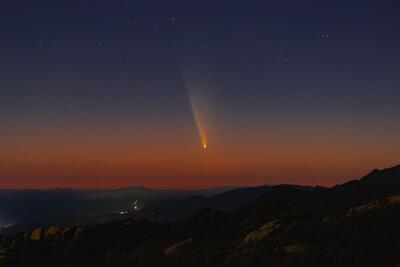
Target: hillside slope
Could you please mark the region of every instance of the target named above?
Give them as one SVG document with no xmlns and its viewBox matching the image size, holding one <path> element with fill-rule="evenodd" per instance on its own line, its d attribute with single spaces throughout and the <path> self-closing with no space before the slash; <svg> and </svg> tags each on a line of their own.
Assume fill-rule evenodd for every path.
<svg viewBox="0 0 400 267">
<path fill-rule="evenodd" d="M 157 223 L 146 221 L 137 221 L 130 219 L 120 222 L 113 222 L 100 225 L 89 225 L 64 229 L 40 229 L 3 239 L 0 249 L 0 261 L 5 266 L 253 266 L 398 266 L 400 262 L 400 197 L 400 166 L 380 171 L 376 170 L 361 179 L 331 188 L 290 186 L 286 185 L 274 186 L 264 191 L 262 195 L 233 211 L 219 211 L 215 209 L 204 209 L 192 215 L 189 219 L 174 223 Z"/>
</svg>

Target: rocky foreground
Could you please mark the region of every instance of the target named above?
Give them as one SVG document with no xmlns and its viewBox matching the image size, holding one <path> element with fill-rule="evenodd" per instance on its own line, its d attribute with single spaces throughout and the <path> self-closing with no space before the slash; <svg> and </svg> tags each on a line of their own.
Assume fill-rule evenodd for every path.
<svg viewBox="0 0 400 267">
<path fill-rule="evenodd" d="M 400 266 L 400 166 L 384 170 L 376 170 L 361 179 L 331 188 L 291 186 L 287 185 L 275 186 L 266 191 L 258 198 L 233 211 L 219 211 L 211 209 L 205 209 L 192 215 L 189 219 L 176 223 L 158 223 L 128 219 L 124 221 L 65 228 L 52 227 L 35 229 L 15 236 L 2 238 L 0 249 L 0 265 L 5 266 Z"/>
</svg>

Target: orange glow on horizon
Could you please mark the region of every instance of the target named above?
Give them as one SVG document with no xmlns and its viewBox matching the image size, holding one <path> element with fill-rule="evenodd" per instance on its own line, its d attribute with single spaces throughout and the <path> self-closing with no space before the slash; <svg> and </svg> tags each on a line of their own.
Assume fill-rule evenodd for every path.
<svg viewBox="0 0 400 267">
<path fill-rule="evenodd" d="M 57 131 L 50 127 L 34 131 L 21 131 L 14 134 L 0 133 L 0 188 L 115 188 L 141 185 L 152 188 L 196 188 L 229 185 L 250 185 L 287 183 L 331 186 L 352 179 L 361 177 L 373 169 L 393 166 L 398 164 L 398 143 L 396 134 L 381 136 L 390 146 L 384 146 L 380 143 L 372 143 L 375 136 L 363 138 L 357 135 L 340 135 L 332 131 L 314 131 L 311 139 L 306 133 L 272 128 L 264 129 L 257 127 L 236 128 L 228 123 L 213 124 L 211 135 L 213 143 L 210 148 L 209 133 L 198 115 L 198 132 L 200 139 L 198 144 L 191 119 L 184 123 L 169 124 L 163 128 L 141 128 L 140 131 L 124 128 L 124 131 L 118 132 L 111 128 L 93 128 L 89 123 Z M 207 109 L 201 108 L 203 118 Z M 207 127 L 210 122 L 207 117 Z"/>
</svg>

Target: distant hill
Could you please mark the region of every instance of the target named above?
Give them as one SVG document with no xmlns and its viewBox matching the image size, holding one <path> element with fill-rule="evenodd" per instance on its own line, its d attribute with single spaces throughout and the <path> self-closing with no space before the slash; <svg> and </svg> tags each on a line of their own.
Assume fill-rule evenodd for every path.
<svg viewBox="0 0 400 267">
<path fill-rule="evenodd" d="M 133 187 L 110 190 L 79 190 L 69 189 L 43 190 L 0 190 L 0 203 L 7 203 L 7 205 L 0 205 L 0 234 L 2 230 L 1 226 L 10 224 L 60 222 L 66 221 L 66 226 L 70 220 L 74 221 L 78 218 L 86 220 L 91 217 L 102 216 L 115 213 L 126 210 L 131 210 L 133 201 L 138 200 L 140 207 L 163 205 L 164 201 L 174 198 L 179 199 L 194 195 L 208 197 L 228 191 L 233 189 L 233 187 L 228 187 L 212 188 L 200 190 L 155 190 L 142 187 Z"/>
<path fill-rule="evenodd" d="M 226 191 L 216 195 L 209 196 L 209 197 L 198 195 L 193 195 L 182 199 L 178 198 L 168 199 L 162 202 L 159 202 L 154 205 L 148 207 L 147 209 L 153 211 L 160 220 L 177 220 L 186 218 L 196 211 L 207 208 L 227 211 L 235 209 L 255 199 L 272 187 L 268 186 L 259 186 L 261 187 L 237 188 Z"/>
<path fill-rule="evenodd" d="M 175 266 L 297 266 L 399 266 L 400 262 L 400 207 L 399 166 L 393 168 L 374 171 L 360 179 L 330 188 L 282 185 L 230 190 L 221 194 L 208 197 L 201 196 L 184 198 L 166 203 L 188 208 L 202 208 L 186 219 L 175 222 L 154 222 L 129 218 L 121 221 L 84 225 L 67 228 L 49 227 L 41 228 L 1 239 L 0 260 L 5 266 Z"/>
<path fill-rule="evenodd" d="M 394 187 L 400 187 L 400 165 L 398 165 L 394 167 L 381 170 L 376 169 L 374 170 L 364 177 L 362 179 L 354 181 L 353 184 L 368 186 L 372 186 L 387 187 L 385 186 Z"/>
</svg>

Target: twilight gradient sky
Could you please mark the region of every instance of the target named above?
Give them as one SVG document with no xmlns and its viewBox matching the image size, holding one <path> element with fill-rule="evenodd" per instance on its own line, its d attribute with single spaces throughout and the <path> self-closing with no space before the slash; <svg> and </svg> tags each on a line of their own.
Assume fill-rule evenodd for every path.
<svg viewBox="0 0 400 267">
<path fill-rule="evenodd" d="M 158 188 L 188 188 L 224 185 L 252 185 L 270 183 L 286 183 L 331 185 L 361 176 L 374 168 L 382 168 L 399 163 L 400 107 L 400 20 L 398 14 L 400 4 L 394 0 L 289 0 L 261 1 L 175 0 L 88 0 L 84 1 L 56 0 L 0 0 L 0 188 L 46 188 L 63 187 L 86 188 L 109 188 L 140 185 Z M 199 133 L 207 140 L 207 151 L 202 148 Z"/>
</svg>

